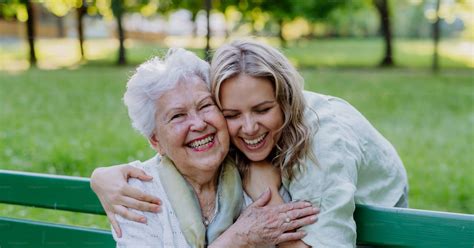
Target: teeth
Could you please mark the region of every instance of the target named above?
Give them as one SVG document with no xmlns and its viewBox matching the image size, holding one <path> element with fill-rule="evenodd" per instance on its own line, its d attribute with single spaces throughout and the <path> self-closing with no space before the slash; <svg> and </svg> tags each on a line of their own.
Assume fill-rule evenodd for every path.
<svg viewBox="0 0 474 248">
<path fill-rule="evenodd" d="M 262 141 L 265 138 L 266 134 L 263 134 L 255 139 L 251 140 L 243 139 L 246 144 L 251 145 L 255 145 Z"/>
<path fill-rule="evenodd" d="M 209 136 L 205 138 L 200 140 L 197 140 L 189 144 L 189 146 L 193 148 L 197 148 L 201 146 L 203 146 L 213 141 L 214 137 L 215 136 Z"/>
</svg>

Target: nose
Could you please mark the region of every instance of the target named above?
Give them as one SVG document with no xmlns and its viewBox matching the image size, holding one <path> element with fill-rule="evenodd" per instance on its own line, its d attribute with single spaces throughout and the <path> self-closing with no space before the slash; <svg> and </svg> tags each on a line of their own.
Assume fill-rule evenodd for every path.
<svg viewBox="0 0 474 248">
<path fill-rule="evenodd" d="M 191 116 L 191 124 L 190 129 L 193 131 L 202 131 L 206 129 L 207 125 L 207 124 L 202 116 L 198 114 L 194 114 L 192 115 Z"/>
<path fill-rule="evenodd" d="M 251 115 L 248 115 L 244 117 L 242 128 L 242 132 L 247 135 L 251 136 L 257 134 L 258 130 L 258 125 L 257 123 Z"/>
</svg>

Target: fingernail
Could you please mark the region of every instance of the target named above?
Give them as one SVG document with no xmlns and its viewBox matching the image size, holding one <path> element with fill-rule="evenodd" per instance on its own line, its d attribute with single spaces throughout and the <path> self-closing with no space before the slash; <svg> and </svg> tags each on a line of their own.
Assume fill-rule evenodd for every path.
<svg viewBox="0 0 474 248">
<path fill-rule="evenodd" d="M 311 206 L 311 203 L 307 202 L 306 201 L 304 206 L 307 207 Z"/>
<path fill-rule="evenodd" d="M 309 219 L 312 221 L 316 221 L 318 219 L 317 216 L 313 216 Z"/>
<path fill-rule="evenodd" d="M 139 221 L 142 223 L 146 224 L 147 222 L 146 218 L 142 217 L 142 219 L 141 217 Z"/>
</svg>

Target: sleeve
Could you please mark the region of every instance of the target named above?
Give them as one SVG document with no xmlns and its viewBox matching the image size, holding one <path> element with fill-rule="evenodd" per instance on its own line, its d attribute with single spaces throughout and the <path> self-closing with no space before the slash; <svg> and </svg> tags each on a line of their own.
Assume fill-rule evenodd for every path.
<svg viewBox="0 0 474 248">
<path fill-rule="evenodd" d="M 161 225 L 145 224 L 132 221 L 126 219 L 116 214 L 116 219 L 122 230 L 122 237 L 118 238 L 114 230 L 112 230 L 113 236 L 116 242 L 116 248 L 129 248 L 138 247 L 143 248 L 160 247 L 164 247 L 163 244 L 162 239 L 160 239 L 159 234 L 163 232 L 163 226 Z M 144 215 L 144 213 L 136 210 L 130 210 L 139 214 Z"/>
<path fill-rule="evenodd" d="M 148 212 L 144 212 L 133 209 L 128 209 L 128 210 L 140 215 L 144 216 L 148 219 L 146 224 L 133 221 L 126 219 L 119 215 L 116 215 L 117 222 L 122 230 L 122 237 L 118 238 L 112 227 L 112 233 L 116 243 L 116 247 L 132 247 L 130 248 L 138 247 L 142 248 L 157 247 L 164 247 L 166 242 L 164 239 L 164 229 L 166 228 L 170 229 L 170 227 L 164 227 L 165 223 L 162 222 L 158 214 Z M 152 185 L 148 182 L 143 182 L 137 179 L 130 179 L 129 182 L 130 185 L 148 193 L 152 193 Z M 142 169 L 146 169 L 145 167 L 141 167 Z"/>
<path fill-rule="evenodd" d="M 353 216 L 355 208 L 355 202 L 354 198 L 356 189 L 357 179 L 357 164 L 360 152 L 356 143 L 350 133 L 342 127 L 335 123 L 330 122 L 326 123 L 324 119 L 321 119 L 320 128 L 314 138 L 312 145 L 312 151 L 317 160 L 306 159 L 304 166 L 305 170 L 294 178 L 289 184 L 289 191 L 293 200 L 309 200 L 316 207 L 320 207 L 320 213 L 317 222 L 302 228 L 308 234 L 302 239 L 305 243 L 314 247 L 355 247 L 356 241 L 356 226 Z"/>
</svg>

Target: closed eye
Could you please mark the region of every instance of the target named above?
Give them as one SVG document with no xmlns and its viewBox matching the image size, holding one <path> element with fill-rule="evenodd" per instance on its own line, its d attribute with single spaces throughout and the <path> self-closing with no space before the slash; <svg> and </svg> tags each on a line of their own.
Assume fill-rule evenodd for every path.
<svg viewBox="0 0 474 248">
<path fill-rule="evenodd" d="M 205 103 L 202 107 L 201 105 L 201 109 L 209 108 L 210 107 L 214 106 L 214 104 L 208 103 L 206 105 Z"/>
<path fill-rule="evenodd" d="M 271 109 L 273 108 L 271 107 L 267 107 L 269 108 L 257 109 L 256 111 L 257 113 L 262 114 L 266 113 Z"/>
<path fill-rule="evenodd" d="M 179 113 L 177 114 L 175 114 L 171 116 L 170 121 L 172 121 L 184 116 L 185 116 L 185 114 Z"/>
<path fill-rule="evenodd" d="M 238 117 L 240 115 L 237 113 L 224 113 L 224 118 L 227 119 L 234 119 Z"/>
</svg>

